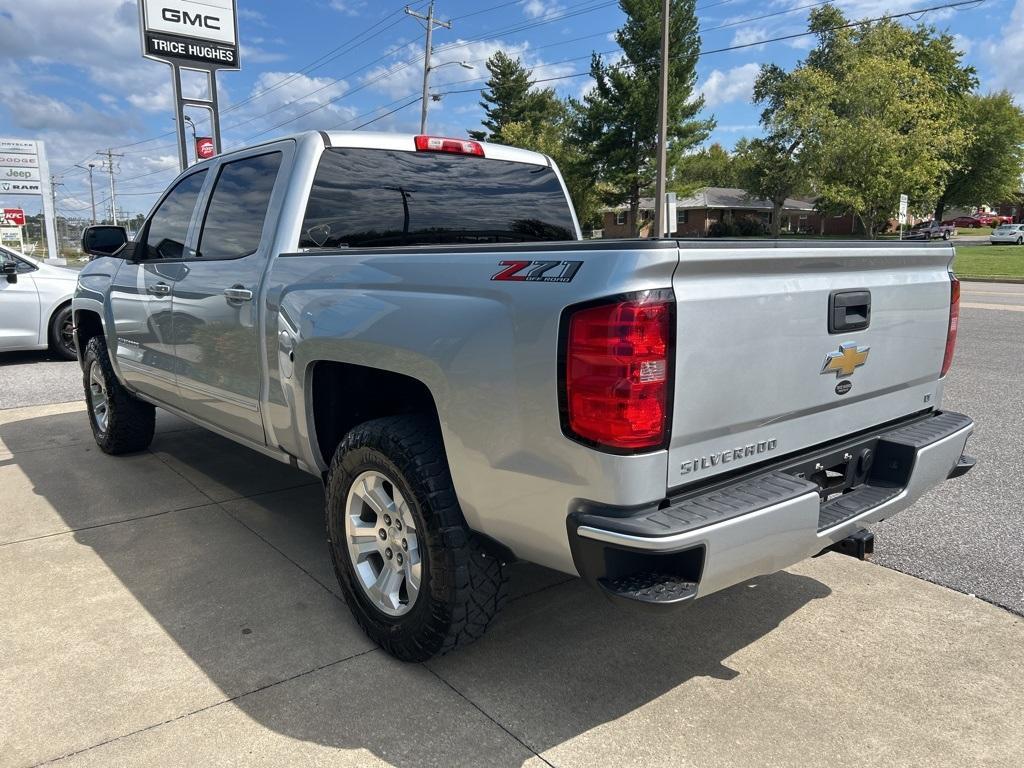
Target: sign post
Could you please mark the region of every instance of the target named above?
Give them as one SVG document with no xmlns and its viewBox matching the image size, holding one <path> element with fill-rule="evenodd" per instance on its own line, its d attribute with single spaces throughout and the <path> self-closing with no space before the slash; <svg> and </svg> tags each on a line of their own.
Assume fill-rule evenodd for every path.
<svg viewBox="0 0 1024 768">
<path fill-rule="evenodd" d="M 60 263 L 57 247 L 55 212 L 53 204 L 51 181 L 43 142 L 31 140 L 0 138 L 0 196 L 13 195 L 28 195 L 41 196 L 48 252 L 48 260 L 52 263 Z"/>
<path fill-rule="evenodd" d="M 180 166 L 183 171 L 188 165 L 188 158 L 184 108 L 192 106 L 209 110 L 211 120 L 213 155 L 222 151 L 216 76 L 217 70 L 240 70 L 236 0 L 139 0 L 143 57 L 171 65 Z M 203 74 L 206 80 L 205 97 L 184 95 L 181 78 L 183 70 Z"/>
<path fill-rule="evenodd" d="M 907 221 L 908 197 L 906 194 L 901 194 L 899 200 L 898 220 L 900 225 L 900 240 L 903 240 L 903 228 Z"/>
</svg>

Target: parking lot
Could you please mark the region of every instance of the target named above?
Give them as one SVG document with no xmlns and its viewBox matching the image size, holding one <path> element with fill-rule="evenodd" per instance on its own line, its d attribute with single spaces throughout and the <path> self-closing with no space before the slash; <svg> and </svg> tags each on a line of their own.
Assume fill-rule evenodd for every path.
<svg viewBox="0 0 1024 768">
<path fill-rule="evenodd" d="M 614 608 L 575 579 L 521 563 L 513 567 L 511 601 L 486 638 L 465 650 L 421 665 L 400 664 L 373 647 L 342 604 L 324 543 L 321 489 L 314 479 L 161 412 L 156 439 L 148 452 L 116 459 L 99 452 L 88 431 L 77 366 L 23 353 L 0 361 L 0 570 L 4 608 L 0 618 L 0 765 L 29 766 L 56 760 L 74 765 L 700 766 L 819 765 L 1019 766 L 1024 763 L 1024 547 L 1019 468 L 1024 462 L 1024 379 L 1019 360 L 1024 328 L 1024 286 L 965 283 L 959 347 L 944 405 L 974 416 L 978 426 L 968 449 L 980 463 L 967 477 L 944 486 L 898 517 L 879 526 L 875 563 L 831 554 L 710 596 L 681 612 L 655 615 Z"/>
</svg>

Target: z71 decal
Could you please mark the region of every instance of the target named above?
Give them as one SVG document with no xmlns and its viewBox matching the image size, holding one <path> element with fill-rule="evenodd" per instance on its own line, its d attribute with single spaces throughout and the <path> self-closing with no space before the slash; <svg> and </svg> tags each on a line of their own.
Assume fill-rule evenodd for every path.
<svg viewBox="0 0 1024 768">
<path fill-rule="evenodd" d="M 571 282 L 582 265 L 583 261 L 543 261 L 507 260 L 498 262 L 504 269 L 492 276 L 490 280 L 505 281 L 532 281 L 555 282 Z"/>
</svg>

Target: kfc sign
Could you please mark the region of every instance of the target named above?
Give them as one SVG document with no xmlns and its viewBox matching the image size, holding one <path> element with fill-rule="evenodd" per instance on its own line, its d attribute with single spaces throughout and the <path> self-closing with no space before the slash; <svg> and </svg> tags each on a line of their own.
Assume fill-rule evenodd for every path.
<svg viewBox="0 0 1024 768">
<path fill-rule="evenodd" d="M 0 223 L 4 226 L 12 226 L 19 227 L 24 226 L 26 222 L 24 210 L 16 208 L 4 208 L 2 211 L 2 220 Z"/>
<path fill-rule="evenodd" d="M 212 138 L 208 137 L 197 137 L 195 141 L 195 146 L 196 156 L 198 160 L 203 160 L 211 158 L 215 155 L 215 146 Z"/>
</svg>

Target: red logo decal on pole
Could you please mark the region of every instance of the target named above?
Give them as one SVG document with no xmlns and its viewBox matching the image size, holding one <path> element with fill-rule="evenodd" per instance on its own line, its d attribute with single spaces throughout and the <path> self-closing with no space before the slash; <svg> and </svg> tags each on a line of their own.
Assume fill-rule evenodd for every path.
<svg viewBox="0 0 1024 768">
<path fill-rule="evenodd" d="M 212 158 L 215 154 L 215 146 L 212 138 L 208 137 L 197 137 L 195 141 L 196 151 L 197 158 L 201 160 Z"/>
<path fill-rule="evenodd" d="M 2 211 L 2 222 L 4 226 L 24 226 L 26 222 L 24 210 L 15 208 L 4 208 Z"/>
</svg>

